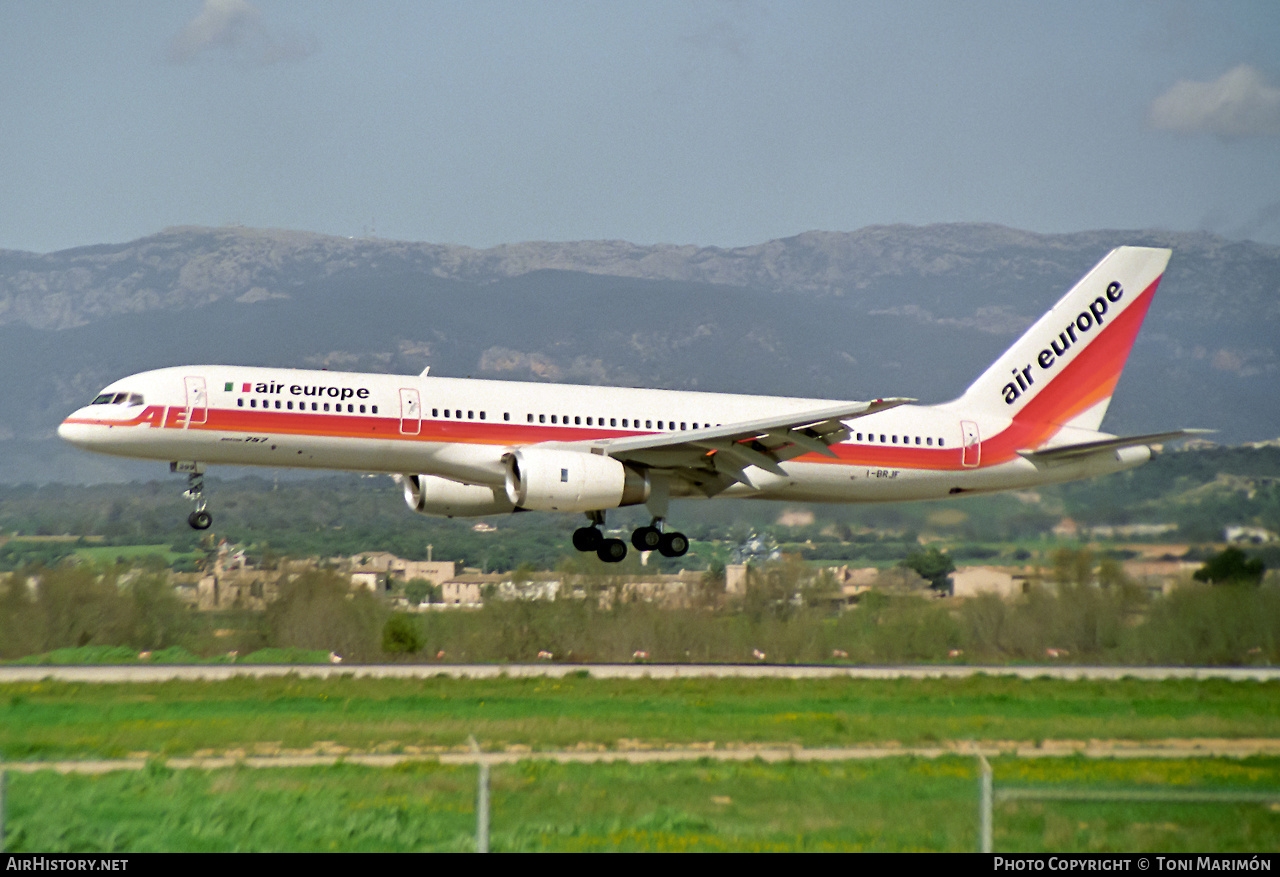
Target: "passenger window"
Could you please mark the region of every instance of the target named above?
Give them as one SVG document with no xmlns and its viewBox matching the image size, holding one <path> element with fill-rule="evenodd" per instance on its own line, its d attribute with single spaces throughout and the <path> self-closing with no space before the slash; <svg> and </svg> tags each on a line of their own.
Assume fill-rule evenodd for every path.
<svg viewBox="0 0 1280 877">
<path fill-rule="evenodd" d="M 474 411 L 469 410 L 467 413 L 467 419 L 471 420 L 475 419 L 474 416 Z"/>
<path fill-rule="evenodd" d="M 617 422 L 616 418 L 610 418 L 610 426 L 616 426 Z"/>
<path fill-rule="evenodd" d="M 323 403 L 323 411 L 328 412 L 330 409 L 330 404 L 328 403 Z"/>
<path fill-rule="evenodd" d="M 593 425 L 593 418 L 589 415 L 586 419 L 587 425 L 589 426 Z"/>
<path fill-rule="evenodd" d="M 376 405 L 372 405 L 374 406 L 371 406 L 371 413 L 373 414 L 377 414 L 378 412 L 378 408 Z"/>
<path fill-rule="evenodd" d="M 555 415 L 551 415 L 551 423 L 556 425 L 557 421 L 557 416 Z"/>
<path fill-rule="evenodd" d="M 450 414 L 448 409 L 445 409 L 443 413 L 443 417 L 445 418 L 449 418 Z"/>
<path fill-rule="evenodd" d="M 238 407 L 244 407 L 244 399 L 242 398 L 237 398 L 237 403 Z"/>
<path fill-rule="evenodd" d="M 546 421 L 546 415 L 542 414 L 538 414 L 538 419 L 539 423 L 545 423 Z"/>
<path fill-rule="evenodd" d="M 250 407 L 252 408 L 256 408 L 257 406 L 256 404 L 257 400 L 255 399 L 250 399 Z"/>
<path fill-rule="evenodd" d="M 481 420 L 485 420 L 486 419 L 486 415 L 484 411 L 481 411 L 479 415 L 479 419 Z"/>
</svg>

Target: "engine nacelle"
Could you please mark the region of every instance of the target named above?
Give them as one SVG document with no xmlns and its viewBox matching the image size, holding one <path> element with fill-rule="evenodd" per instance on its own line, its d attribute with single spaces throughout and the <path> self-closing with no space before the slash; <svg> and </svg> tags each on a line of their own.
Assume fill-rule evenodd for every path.
<svg viewBox="0 0 1280 877">
<path fill-rule="evenodd" d="M 504 455 L 503 462 L 506 469 L 506 497 L 517 507 L 545 511 L 584 512 L 642 503 L 649 499 L 650 487 L 647 476 L 608 456 L 578 451 L 535 448 L 520 448 Z"/>
<path fill-rule="evenodd" d="M 499 488 L 482 485 L 466 484 L 427 474 L 396 476 L 403 488 L 406 503 L 413 510 L 422 514 L 451 517 L 465 517 L 512 513 L 516 509 Z"/>
</svg>

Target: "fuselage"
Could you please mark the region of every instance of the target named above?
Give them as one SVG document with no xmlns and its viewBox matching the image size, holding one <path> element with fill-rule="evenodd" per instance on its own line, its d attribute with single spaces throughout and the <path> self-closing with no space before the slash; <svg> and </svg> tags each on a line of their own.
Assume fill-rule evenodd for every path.
<svg viewBox="0 0 1280 877">
<path fill-rule="evenodd" d="M 501 487 L 504 479 L 503 454 L 526 445 L 561 446 L 588 440 L 686 432 L 840 404 L 836 400 L 304 370 L 196 365 L 143 372 L 112 383 L 93 402 L 67 417 L 58 432 L 68 442 L 96 452 L 161 461 L 345 470 L 393 474 L 425 473 L 464 483 Z M 1025 487 L 1104 474 L 1138 465 L 1150 457 L 1146 447 L 1128 448 L 1047 468 L 1034 465 L 1017 453 L 1063 433 L 1062 426 L 972 412 L 956 402 L 933 406 L 905 405 L 848 421 L 849 438 L 831 446 L 831 454 L 807 453 L 779 464 L 779 471 L 754 470 L 749 484 L 735 484 L 718 495 L 816 502 L 858 502 L 927 499 Z M 673 496 L 702 496 L 675 483 Z M 1077 430 L 1082 441 L 1101 434 Z"/>
</svg>

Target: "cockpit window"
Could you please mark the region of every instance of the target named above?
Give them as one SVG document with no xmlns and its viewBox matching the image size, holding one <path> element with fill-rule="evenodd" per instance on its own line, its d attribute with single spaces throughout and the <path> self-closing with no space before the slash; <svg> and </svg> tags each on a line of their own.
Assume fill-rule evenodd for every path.
<svg viewBox="0 0 1280 877">
<path fill-rule="evenodd" d="M 101 394 L 94 399 L 91 404 L 123 404 L 130 407 L 144 405 L 144 398 L 141 394 L 133 393 L 122 393 L 107 393 Z"/>
</svg>

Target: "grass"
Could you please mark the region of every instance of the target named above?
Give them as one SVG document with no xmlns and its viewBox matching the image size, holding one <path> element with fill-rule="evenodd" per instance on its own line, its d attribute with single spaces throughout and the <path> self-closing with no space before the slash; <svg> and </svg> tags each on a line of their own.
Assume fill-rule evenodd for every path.
<svg viewBox="0 0 1280 877">
<path fill-rule="evenodd" d="M 306 750 L 320 739 L 356 751 L 432 751 L 464 745 L 471 734 L 490 751 L 517 745 L 543 751 L 583 745 L 612 748 L 624 741 L 658 747 L 711 743 L 820 747 L 898 742 L 918 746 L 958 740 L 1005 741 L 1273 737 L 1280 726 L 1280 682 L 1181 681 L 1068 681 L 981 676 L 958 680 L 765 679 L 608 680 L 587 678 L 407 679 L 283 677 L 205 682 L 98 684 L 50 681 L 0 685 L 0 759 L 17 760 L 122 756 L 137 753 L 166 757 L 204 752 Z"/>
<path fill-rule="evenodd" d="M 973 759 L 947 758 L 817 763 L 711 762 L 635 765 L 565 765 L 537 761 L 492 770 L 491 849 L 498 851 L 971 851 L 977 843 L 977 779 Z M 172 770 L 155 761 L 142 771 L 63 776 L 52 771 L 10 775 L 7 832 L 9 852 L 416 851 L 467 851 L 474 848 L 476 769 L 419 763 L 386 770 L 347 765 L 320 768 Z M 1266 805 L 1059 804 L 1018 802 L 997 806 L 994 833 L 996 851 L 1112 852 L 1117 851 L 1213 852 L 1274 850 L 1280 842 L 1280 811 Z M 1280 759 L 1152 761 L 1019 760 L 1005 757 L 993 763 L 997 787 L 1027 783 L 1251 789 L 1278 787 Z"/>
<path fill-rule="evenodd" d="M 127 561 L 134 561 L 147 556 L 158 556 L 164 559 L 165 565 L 170 565 L 179 559 L 203 557 L 205 552 L 196 551 L 174 552 L 169 545 L 164 543 L 149 545 L 118 545 L 84 546 L 76 548 L 74 553 L 77 557 L 97 563 L 114 563 L 119 558 L 123 558 Z"/>
<path fill-rule="evenodd" d="M 0 685 L 0 756 L 9 761 L 147 755 L 146 769 L 93 775 L 8 772 L 5 833 L 8 851 L 467 851 L 474 844 L 477 769 L 437 764 L 429 752 L 465 746 L 471 734 L 489 751 L 518 745 L 540 750 L 592 747 L 787 744 L 807 747 L 982 740 L 1226 738 L 1273 737 L 1280 724 L 1280 683 L 1213 681 L 1068 681 L 977 677 L 960 680 L 604 680 L 587 677 L 472 680 L 285 677 L 204 682 L 97 684 L 46 681 Z M 972 757 L 902 757 L 872 761 L 615 763 L 590 765 L 531 760 L 492 768 L 492 849 L 502 851 L 966 851 L 977 843 L 977 767 Z M 1023 801 L 998 803 L 995 814 L 996 851 L 1262 852 L 1280 848 L 1280 804 L 1157 804 Z M 1118 759 L 1009 757 L 992 759 L 996 788 L 1276 790 L 1280 801 L 1280 758 Z M 315 749 L 418 752 L 429 758 L 383 769 L 347 764 L 302 768 L 169 769 L 164 757 L 202 753 L 267 754 Z"/>
<path fill-rule="evenodd" d="M 193 664 L 330 664 L 330 652 L 296 648 L 270 648 L 260 649 L 241 657 L 235 657 L 225 654 L 213 658 L 201 657 L 180 646 L 140 653 L 126 646 L 84 646 L 60 649 L 16 659 L 8 663 L 26 666 L 61 665 Z"/>
</svg>

